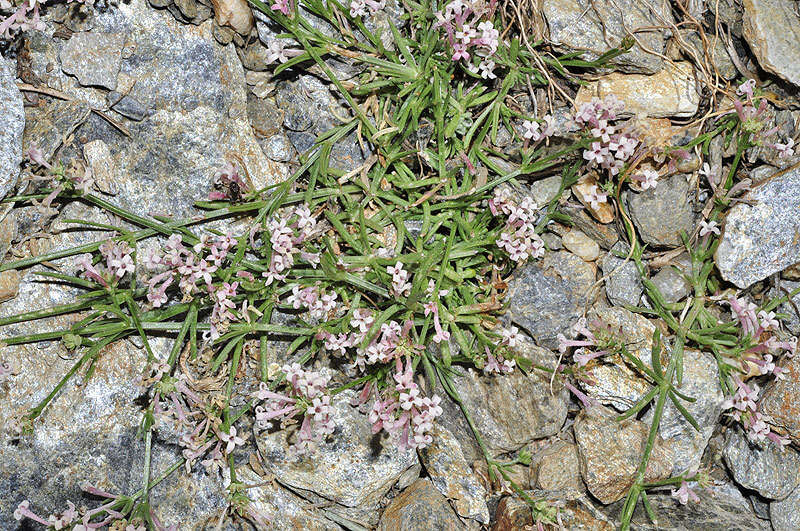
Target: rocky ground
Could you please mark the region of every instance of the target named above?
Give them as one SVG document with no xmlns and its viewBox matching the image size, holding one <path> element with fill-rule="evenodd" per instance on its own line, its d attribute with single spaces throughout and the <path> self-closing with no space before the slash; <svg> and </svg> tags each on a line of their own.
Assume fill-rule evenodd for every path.
<svg viewBox="0 0 800 531">
<path fill-rule="evenodd" d="M 46 8 L 43 30 L 27 30 L 0 59 L 0 199 L 26 190 L 23 154 L 36 145 L 47 161 L 91 169 L 100 191 L 114 203 L 137 212 L 192 216 L 194 201 L 207 197 L 213 173 L 234 155 L 246 167 L 256 189 L 287 179 L 316 138 L 350 113 L 335 91 L 314 69 L 273 78 L 267 53 L 277 31 L 261 14 L 235 28 L 221 23 L 210 0 L 133 0 L 103 7 L 56 3 Z M 800 11 L 793 0 L 732 0 L 680 2 L 542 0 L 525 5 L 530 39 L 544 38 L 553 49 L 596 57 L 633 34 L 637 44 L 604 68 L 581 73 L 587 82 L 571 93 L 576 107 L 595 96 L 617 95 L 650 135 L 680 144 L 697 135 L 712 112 L 732 106 L 731 97 L 713 87 L 735 87 L 743 79 L 757 79 L 769 102 L 765 115 L 782 142 L 798 138 L 800 127 Z M 365 416 L 349 405 L 357 392 L 345 390 L 332 401 L 334 419 L 341 428 L 309 462 L 290 458 L 281 433 L 251 435 L 236 458 L 250 498 L 274 529 L 531 529 L 535 526 L 529 506 L 504 481 L 489 477 L 483 456 L 458 406 L 445 400 L 429 447 L 403 450 L 374 435 Z M 594 365 L 592 382 L 580 382 L 590 408 L 540 370 L 494 378 L 467 368 L 453 378 L 490 454 L 498 458 L 530 454 L 508 470 L 527 495 L 559 509 L 558 521 L 565 529 L 614 529 L 639 465 L 653 414 L 646 411 L 623 422 L 615 419 L 648 392 L 652 384 L 625 362 Z M 786 447 L 753 444 L 725 412 L 716 355 L 695 346 L 685 350 L 681 392 L 696 400 L 686 405 L 700 429 L 693 428 L 671 402 L 666 404 L 644 480 L 650 483 L 700 469 L 709 475 L 697 501 L 682 505 L 668 486 L 647 495 L 658 521 L 651 523 L 640 504 L 633 516 L 637 529 L 800 529 L 800 361 L 786 358 L 784 378 L 765 381 L 758 405 L 776 431 L 794 442 Z M 19 529 L 12 513 L 24 498 L 43 512 L 61 510 L 68 500 L 86 500 L 79 487 L 85 480 L 108 492 L 133 492 L 139 487 L 143 442 L 136 434 L 142 414 L 135 385 L 146 359 L 137 340 L 124 340 L 110 346 L 85 384 L 65 387 L 30 437 L 0 439 L 0 529 Z M 527 333 L 515 348 L 520 355 L 553 372 L 562 361 L 558 340 L 583 316 L 595 317 L 621 331 L 634 356 L 650 361 L 654 330 L 666 327 L 656 316 L 632 312 L 630 306 L 647 306 L 640 270 L 628 259 L 625 226 L 614 209 L 584 208 L 580 182 L 560 196 L 559 207 L 570 214 L 573 225 L 552 222 L 542 236 L 548 249 L 543 258 L 523 265 L 508 279 L 507 318 Z M 745 191 L 726 212 L 713 264 L 723 282 L 716 295 L 741 290 L 760 303 L 800 287 L 800 156 L 780 157 L 773 148 L 750 147 L 737 174 Z M 725 171 L 735 150 L 718 137 L 711 142 L 707 159 L 693 151 L 648 191 L 624 190 L 620 196 L 646 249 L 641 261 L 668 303 L 688 306 L 694 288 L 681 273 L 693 267 L 679 234 L 696 235 L 708 198 L 701 171 Z M 116 225 L 114 215 L 76 200 L 59 209 L 7 201 L 0 204 L 0 261 L 10 261 L 97 240 L 97 232 L 73 229 L 69 219 Z M 0 353 L 9 375 L 0 382 L 0 431 L 10 433 L 14 417 L 46 396 L 72 364 L 74 355 L 58 342 L 5 347 Z M 151 494 L 160 521 L 186 529 L 245 528 L 247 521 L 225 519 L 227 478 L 198 469 L 169 475 Z M 75 300 L 78 290 L 62 284 L 35 281 L 34 268 L 0 272 L 0 318 Z M 544 204 L 558 192 L 560 179 L 555 173 L 521 180 L 515 192 Z M 348 170 L 363 163 L 372 153 L 351 134 L 332 151 L 332 163 Z M 154 432 L 153 477 L 172 464 L 181 451 L 170 434 Z M 69 321 L 64 316 L 3 327 L 3 336 L 44 332 Z M 783 330 L 800 334 L 799 295 L 780 306 Z M 712 31 L 702 37 L 684 21 L 701 18 Z M 345 80 L 357 74 L 341 63 L 336 70 Z M 550 100 L 546 89 L 530 92 L 540 103 Z M 556 120 L 575 110 L 564 100 Z M 528 88 L 518 87 L 513 94 L 530 102 Z M 498 149 L 512 149 L 498 138 Z"/>
</svg>

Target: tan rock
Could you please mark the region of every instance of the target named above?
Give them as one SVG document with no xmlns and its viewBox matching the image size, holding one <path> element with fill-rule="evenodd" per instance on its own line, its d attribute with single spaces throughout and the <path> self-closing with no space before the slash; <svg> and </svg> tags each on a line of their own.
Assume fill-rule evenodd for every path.
<svg viewBox="0 0 800 531">
<path fill-rule="evenodd" d="M 103 141 L 98 139 L 87 143 L 83 146 L 83 153 L 95 182 L 95 184 L 100 191 L 107 194 L 114 195 L 118 192 L 114 183 L 115 173 L 115 164 L 109 148 Z"/>
<path fill-rule="evenodd" d="M 246 0 L 212 0 L 216 22 L 221 26 L 228 25 L 242 35 L 248 35 L 254 26 L 254 20 L 250 6 Z"/>
<path fill-rule="evenodd" d="M 562 236 L 562 242 L 565 247 L 574 254 L 578 256 L 585 261 L 590 262 L 598 258 L 600 251 L 599 245 L 585 234 L 578 230 L 571 230 Z"/>
<path fill-rule="evenodd" d="M 691 65 L 685 62 L 678 62 L 673 66 L 668 64 L 657 74 L 651 75 L 610 73 L 579 89 L 575 102 L 577 108 L 583 103 L 591 101 L 592 97 L 604 98 L 608 94 L 615 94 L 625 105 L 625 109 L 619 115 L 641 115 L 653 118 L 678 117 L 690 117 L 697 112 L 700 96 L 697 90 L 695 78 Z"/>
<path fill-rule="evenodd" d="M 11 299 L 17 296 L 21 279 L 21 277 L 16 270 L 7 270 L 0 273 L 0 303 Z"/>
<path fill-rule="evenodd" d="M 594 187 L 599 185 L 596 176 L 592 174 L 585 175 L 572 187 L 572 191 L 578 199 L 586 208 L 595 219 L 601 223 L 606 224 L 610 223 L 614 220 L 615 216 L 613 207 L 609 202 L 601 203 L 596 208 L 592 206 L 588 199 Z"/>
<path fill-rule="evenodd" d="M 537 460 L 533 472 L 536 487 L 548 491 L 555 491 L 580 492 L 584 490 L 580 475 L 580 467 L 578 453 L 576 445 L 565 441 L 558 441 L 541 451 L 535 458 Z"/>
</svg>

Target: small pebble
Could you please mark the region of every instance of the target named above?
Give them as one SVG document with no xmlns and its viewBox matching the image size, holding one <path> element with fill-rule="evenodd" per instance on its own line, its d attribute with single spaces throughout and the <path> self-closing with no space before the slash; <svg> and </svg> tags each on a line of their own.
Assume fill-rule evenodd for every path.
<svg viewBox="0 0 800 531">
<path fill-rule="evenodd" d="M 577 230 L 573 230 L 562 236 L 562 243 L 567 249 L 585 261 L 590 262 L 597 259 L 600 252 L 600 248 L 598 244 L 582 232 Z"/>
</svg>

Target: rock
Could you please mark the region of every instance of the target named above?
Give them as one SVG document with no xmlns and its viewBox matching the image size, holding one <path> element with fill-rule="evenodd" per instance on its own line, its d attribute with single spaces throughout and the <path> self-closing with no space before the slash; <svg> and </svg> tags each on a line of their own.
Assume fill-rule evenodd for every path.
<svg viewBox="0 0 800 531">
<path fill-rule="evenodd" d="M 60 57 L 62 70 L 66 73 L 76 76 L 81 85 L 88 86 L 97 86 L 113 90 L 117 88 L 117 77 L 120 71 L 122 58 L 121 53 L 127 37 L 124 33 L 112 32 L 106 33 L 90 31 L 92 32 L 79 32 L 72 35 L 61 50 Z"/>
<path fill-rule="evenodd" d="M 639 115 L 655 118 L 677 117 L 686 118 L 693 116 L 698 110 L 700 95 L 696 87 L 696 81 L 691 64 L 687 62 L 677 62 L 674 66 L 668 65 L 656 75 L 624 74 L 615 72 L 604 76 L 595 81 L 580 87 L 575 99 L 576 108 L 595 97 L 602 98 L 610 94 L 617 96 L 626 106 L 619 116 Z"/>
<path fill-rule="evenodd" d="M 800 36 L 800 14 L 798 14 L 796 3 L 791 0 L 744 0 L 744 36 L 762 68 L 795 85 L 800 86 L 800 50 L 796 45 Z"/>
<path fill-rule="evenodd" d="M 602 249 L 610 249 L 619 240 L 619 236 L 614 226 L 610 224 L 601 224 L 596 221 L 583 209 L 575 212 L 571 214 L 574 226 L 583 232 L 588 236 L 599 244 Z"/>
<path fill-rule="evenodd" d="M 16 241 L 17 237 L 18 226 L 16 221 L 16 217 L 12 215 L 6 215 L 0 222 L 0 264 L 3 263 L 5 257 L 13 241 Z"/>
<path fill-rule="evenodd" d="M 557 196 L 561 186 L 562 178 L 559 174 L 552 176 L 532 182 L 530 186 L 531 195 L 538 206 L 542 207 L 548 204 Z"/>
<path fill-rule="evenodd" d="M 93 115 L 75 134 L 85 142 L 102 140 L 110 149 L 118 177 L 116 203 L 140 213 L 156 212 L 182 216 L 194 214 L 193 203 L 207 197 L 215 172 L 229 160 L 243 167 L 256 189 L 284 180 L 289 172 L 287 166 L 268 160 L 258 144 L 247 119 L 247 88 L 242 67 L 233 46 L 222 47 L 213 39 L 211 20 L 196 26 L 179 23 L 168 13 L 151 9 L 144 0 L 133 0 L 114 9 L 95 14 L 94 31 L 125 31 L 131 36 L 126 48 L 131 50 L 122 60 L 117 89 L 153 112 L 139 122 L 125 123 L 132 136 L 126 137 L 99 117 Z M 45 68 L 38 62 L 47 60 L 47 55 L 38 53 L 33 56 L 37 72 Z M 26 139 L 36 140 L 38 135 L 26 133 Z M 36 127 L 44 128 L 45 124 L 37 123 Z"/>
<path fill-rule="evenodd" d="M 294 149 L 288 138 L 282 134 L 277 134 L 265 139 L 258 139 L 259 144 L 267 157 L 276 162 L 287 162 L 292 160 L 295 155 Z"/>
<path fill-rule="evenodd" d="M 716 264 L 723 278 L 742 288 L 746 287 L 800 261 L 800 192 L 800 169 L 775 174 L 743 196 L 746 202 L 739 202 L 729 210 L 725 222 L 721 241 L 715 255 Z M 764 177 L 765 171 L 757 176 L 758 181 Z"/>
<path fill-rule="evenodd" d="M 531 335 L 540 344 L 549 348 L 557 348 L 557 334 L 566 333 L 578 318 L 583 315 L 585 308 L 595 296 L 596 292 L 588 293 L 595 280 L 595 267 L 566 251 L 545 253 L 543 260 L 531 262 L 516 270 L 509 284 L 508 300 L 511 319 Z"/>
<path fill-rule="evenodd" d="M 661 180 L 656 188 L 639 193 L 627 192 L 627 199 L 631 218 L 645 243 L 655 246 L 662 247 L 675 247 L 683 245 L 679 235 L 683 231 L 688 237 L 694 229 L 695 223 L 694 215 L 689 200 L 689 189 L 686 177 L 679 173 L 665 180 Z"/>
<path fill-rule="evenodd" d="M 542 0 L 541 5 L 542 14 L 549 31 L 549 39 L 556 47 L 569 51 L 584 51 L 583 58 L 590 60 L 596 59 L 611 48 L 619 46 L 624 38 L 633 32 L 650 53 L 636 45 L 628 52 L 609 62 L 626 72 L 657 73 L 663 66 L 663 60 L 652 53 L 662 54 L 665 49 L 665 35 L 660 31 L 652 31 L 652 27 L 661 27 L 671 24 L 673 20 L 668 3 L 661 0 L 647 4 L 655 7 L 655 12 L 645 5 L 630 1 L 616 2 L 605 0 L 593 2 L 586 0 Z M 647 26 L 647 31 L 636 31 Z"/>
<path fill-rule="evenodd" d="M 0 108 L 2 112 L 0 116 L 0 199 L 4 198 L 17 184 L 19 173 L 19 167 L 22 161 L 22 137 L 25 124 L 22 95 L 16 86 L 15 71 L 15 63 L 0 56 Z"/>
<path fill-rule="evenodd" d="M 78 101 L 65 101 L 47 98 L 40 98 L 38 105 L 34 107 L 27 107 L 25 114 L 25 127 L 23 137 L 23 146 L 26 151 L 34 146 L 40 149 L 45 160 L 49 161 L 67 139 L 88 117 L 91 111 L 86 103 Z"/>
<path fill-rule="evenodd" d="M 598 244 L 579 230 L 571 230 L 562 236 L 562 243 L 567 249 L 585 261 L 590 262 L 597 259 L 600 252 L 600 248 Z"/>
<path fill-rule="evenodd" d="M 371 426 L 365 415 L 350 406 L 350 402 L 355 396 L 355 392 L 349 390 L 336 395 L 331 402 L 336 430 L 311 458 L 294 458 L 290 456 L 286 430 L 256 433 L 256 441 L 264 466 L 284 483 L 290 487 L 312 491 L 343 506 L 373 509 L 403 473 L 418 461 L 414 450 L 402 450 L 386 436 L 372 434 Z"/>
<path fill-rule="evenodd" d="M 774 426 L 778 432 L 789 436 L 796 444 L 800 444 L 800 360 L 796 357 L 783 364 L 787 371 L 785 379 L 774 379 L 766 387 L 759 404 L 760 412 L 771 417 L 770 424 Z"/>
<path fill-rule="evenodd" d="M 21 279 L 20 274 L 15 270 L 9 270 L 0 272 L 0 303 L 11 299 L 17 296 Z"/>
<path fill-rule="evenodd" d="M 557 441 L 542 450 L 533 457 L 532 472 L 535 487 L 547 491 L 558 491 L 570 493 L 581 493 L 584 489 L 580 474 L 580 463 L 576 445 L 565 441 Z"/>
<path fill-rule="evenodd" d="M 670 446 L 674 455 L 672 472 L 673 476 L 689 471 L 695 470 L 700 466 L 700 462 L 721 415 L 724 396 L 719 384 L 719 375 L 717 361 L 711 354 L 691 349 L 685 349 L 683 359 L 683 381 L 676 389 L 683 394 L 695 399 L 695 402 L 680 401 L 700 426 L 700 431 L 696 430 L 677 409 L 671 401 L 667 399 L 659 427 L 659 434 Z M 642 418 L 647 423 L 652 422 L 652 414 L 649 413 Z"/>
<path fill-rule="evenodd" d="M 707 50 L 710 57 L 711 62 L 720 76 L 728 80 L 732 80 L 738 75 L 738 71 L 729 56 L 722 38 L 711 35 L 706 36 L 707 41 L 710 45 Z M 683 29 L 679 31 L 682 39 L 689 44 L 697 58 L 704 58 L 706 54 L 706 47 L 697 32 L 687 29 Z M 691 60 L 692 56 L 688 52 L 683 52 L 685 58 Z"/>
<path fill-rule="evenodd" d="M 254 18 L 250 6 L 246 0 L 212 0 L 216 22 L 221 26 L 229 25 L 241 35 L 247 36 L 254 27 Z"/>
<path fill-rule="evenodd" d="M 97 187 L 102 192 L 113 195 L 116 194 L 116 187 L 114 182 L 117 177 L 113 158 L 109 148 L 101 139 L 86 143 L 83 147 L 83 154 L 89 165 L 88 169 L 91 173 Z"/>
<path fill-rule="evenodd" d="M 489 512 L 486 502 L 487 494 L 486 490 L 472 471 L 455 436 L 445 428 L 436 424 L 433 431 L 433 442 L 427 447 L 419 451 L 420 458 L 428 474 L 430 480 L 440 493 L 450 500 L 458 515 L 464 518 L 473 519 L 483 524 L 489 524 Z"/>
<path fill-rule="evenodd" d="M 123 96 L 115 92 L 110 92 L 107 98 L 113 110 L 126 118 L 135 121 L 141 121 L 151 113 L 151 110 L 147 108 L 141 103 L 135 99 L 128 96 Z"/>
<path fill-rule="evenodd" d="M 772 525 L 773 531 L 795 531 L 800 528 L 800 487 L 794 490 L 788 497 L 780 501 L 773 501 L 769 506 L 769 513 Z"/>
<path fill-rule="evenodd" d="M 594 383 L 580 381 L 581 385 L 588 395 L 606 405 L 610 405 L 621 411 L 625 411 L 633 405 L 650 390 L 651 386 L 632 365 L 618 354 L 608 359 L 604 357 L 590 363 L 587 367 L 591 369 Z M 610 308 L 597 308 L 589 319 L 596 319 L 607 325 L 613 330 L 618 330 L 622 339 L 628 347 L 628 352 L 650 366 L 653 333 L 655 329 L 654 325 L 641 315 L 633 313 L 622 307 L 612 307 Z"/>
<path fill-rule="evenodd" d="M 590 492 L 603 503 L 608 504 L 623 498 L 634 482 L 634 477 L 639 466 L 648 436 L 649 425 L 639 421 L 630 419 L 618 422 L 612 412 L 601 406 L 596 406 L 581 412 L 574 425 L 574 431 L 580 458 L 581 474 Z M 651 453 L 645 476 L 646 483 L 668 478 L 672 469 L 672 452 L 658 436 Z"/>
<path fill-rule="evenodd" d="M 558 506 L 558 517 L 561 527 L 572 530 L 597 531 L 613 531 L 616 527 L 585 498 L 565 501 L 558 499 L 552 501 L 553 506 Z M 504 497 L 498 504 L 495 521 L 491 531 L 516 531 L 532 529 L 536 529 L 536 522 L 533 517 L 530 506 L 523 500 L 515 496 Z M 536 491 L 526 492 L 534 499 L 540 499 L 544 493 Z M 549 498 L 545 498 L 546 502 L 551 502 Z"/>
<path fill-rule="evenodd" d="M 738 427 L 728 430 L 725 447 L 723 451 L 725 462 L 737 483 L 745 488 L 755 490 L 764 497 L 773 500 L 781 500 L 789 496 L 800 482 L 800 454 L 788 447 L 780 449 L 774 444 L 768 441 L 760 447 L 751 443 Z"/>
<path fill-rule="evenodd" d="M 638 504 L 634 515 L 632 528 L 644 531 L 660 531 L 667 529 L 686 531 L 705 530 L 750 531 L 770 531 L 770 524 L 758 518 L 751 508 L 749 503 L 734 485 L 727 484 L 713 485 L 709 491 L 698 490 L 700 501 L 683 505 L 675 498 L 667 494 L 648 493 L 648 499 L 658 519 L 657 525 L 651 522 L 642 508 L 642 503 Z M 621 502 L 608 507 L 609 513 L 617 517 L 621 508 Z"/>
<path fill-rule="evenodd" d="M 533 370 L 527 376 L 517 369 L 510 374 L 499 376 L 487 376 L 470 369 L 463 371 L 459 370 L 452 380 L 489 451 L 494 456 L 516 451 L 532 441 L 557 434 L 566 419 L 569 396 L 567 390 L 553 385 L 552 393 L 547 372 Z M 459 432 L 470 439 L 475 440 L 470 431 L 457 428 L 463 421 L 463 413 L 450 401 L 444 400 L 442 406 L 445 412 L 442 418 L 442 425 L 459 437 Z M 541 366 L 554 366 L 556 355 L 527 341 L 518 354 Z M 471 462 L 478 455 L 468 455 L 467 459 Z"/>
<path fill-rule="evenodd" d="M 676 303 L 683 299 L 692 292 L 692 288 L 691 284 L 675 266 L 668 266 L 661 269 L 658 273 L 653 276 L 651 280 L 659 290 L 665 301 L 669 303 Z"/>
<path fill-rule="evenodd" d="M 607 201 L 603 203 L 599 203 L 597 207 L 593 206 L 588 199 L 596 188 L 600 186 L 597 180 L 596 174 L 590 173 L 580 178 L 576 184 L 572 186 L 571 190 L 578 199 L 596 220 L 603 224 L 611 223 L 615 218 L 615 214 L 613 206 Z"/>
<path fill-rule="evenodd" d="M 629 248 L 625 243 L 617 242 L 599 263 L 603 276 L 611 275 L 605 280 L 605 287 L 606 295 L 611 304 L 621 306 L 629 305 L 634 306 L 638 305 L 643 292 L 643 288 L 637 267 L 633 261 L 618 257 L 614 253 L 623 253 L 627 255 Z"/>
<path fill-rule="evenodd" d="M 279 531 L 292 531 L 300 529 L 312 531 L 338 531 L 341 527 L 325 517 L 319 510 L 306 500 L 279 486 L 273 481 L 269 481 L 255 473 L 248 465 L 243 467 L 237 467 L 237 480 L 254 487 L 248 488 L 247 493 L 255 509 L 270 521 L 270 528 Z"/>
<path fill-rule="evenodd" d="M 410 531 L 452 531 L 465 529 L 445 499 L 427 479 L 420 479 L 405 490 L 393 500 L 384 511 L 377 529 L 381 531 L 393 531 L 397 530 Z"/>
</svg>

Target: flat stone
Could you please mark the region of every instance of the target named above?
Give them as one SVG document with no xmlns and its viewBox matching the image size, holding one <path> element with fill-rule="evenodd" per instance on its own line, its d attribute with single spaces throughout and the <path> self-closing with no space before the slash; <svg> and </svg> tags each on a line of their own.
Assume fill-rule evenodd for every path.
<svg viewBox="0 0 800 531">
<path fill-rule="evenodd" d="M 728 431 L 723 452 L 724 459 L 736 482 L 744 488 L 755 490 L 764 497 L 773 500 L 781 500 L 789 496 L 800 482 L 800 454 L 789 447 L 781 449 L 772 442 L 765 442 L 761 447 L 751 443 L 739 428 L 733 428 Z"/>
<path fill-rule="evenodd" d="M 800 488 L 796 488 L 788 497 L 780 501 L 773 501 L 769 506 L 769 514 L 773 530 L 776 531 L 795 531 L 800 528 Z"/>
<path fill-rule="evenodd" d="M 579 493 L 584 490 L 580 472 L 580 465 L 577 446 L 566 441 L 557 441 L 542 450 L 533 457 L 532 474 L 535 478 L 533 482 L 535 487 L 547 491 L 558 491 L 572 493 Z"/>
<path fill-rule="evenodd" d="M 535 181 L 530 185 L 531 195 L 538 206 L 542 207 L 546 205 L 556 197 L 560 189 L 562 178 L 559 174 Z"/>
<path fill-rule="evenodd" d="M 676 117 L 681 118 L 691 117 L 697 112 L 700 100 L 700 95 L 696 87 L 696 81 L 691 64 L 686 62 L 676 62 L 675 66 L 668 64 L 658 74 L 650 75 L 612 73 L 604 76 L 579 88 L 575 101 L 576 108 L 589 101 L 594 97 L 603 98 L 608 95 L 615 94 L 625 105 L 625 109 L 618 115 L 623 116 L 635 115 L 656 118 Z"/>
<path fill-rule="evenodd" d="M 22 96 L 16 85 L 15 68 L 15 63 L 0 56 L 0 108 L 2 112 L 0 116 L 0 199 L 4 198 L 17 184 L 19 173 L 19 167 L 22 161 L 22 138 L 25 121 Z"/>
<path fill-rule="evenodd" d="M 571 500 L 554 499 L 549 497 L 547 491 L 537 491 L 525 491 L 530 496 L 534 499 L 543 499 L 554 506 L 557 505 L 559 522 L 564 529 L 591 531 L 613 531 L 615 527 L 610 519 L 597 510 L 585 496 L 579 499 Z M 529 505 L 517 496 L 507 496 L 500 500 L 497 506 L 496 515 L 491 531 L 516 531 L 536 529 L 536 523 Z"/>
<path fill-rule="evenodd" d="M 410 531 L 453 531 L 465 528 L 445 499 L 428 479 L 419 479 L 400 494 L 388 505 L 384 511 L 377 529 L 381 531 L 393 531 L 397 530 Z"/>
<path fill-rule="evenodd" d="M 432 432 L 433 442 L 425 448 L 419 451 L 420 458 L 432 483 L 452 504 L 457 513 L 462 517 L 475 520 L 483 524 L 489 524 L 489 512 L 486 502 L 487 494 L 486 490 L 472 471 L 455 436 L 445 428 L 436 424 Z"/>
<path fill-rule="evenodd" d="M 727 483 L 721 485 L 713 484 L 708 491 L 698 490 L 699 502 L 691 502 L 683 505 L 675 498 L 668 494 L 648 493 L 648 499 L 658 519 L 658 523 L 653 524 L 643 510 L 641 503 L 637 505 L 632 522 L 632 529 L 647 531 L 662 531 L 666 529 L 685 531 L 708 530 L 744 531 L 768 531 L 772 529 L 769 522 L 759 519 L 751 507 L 749 502 L 734 485 Z M 618 518 L 622 502 L 607 507 L 609 513 Z"/>
<path fill-rule="evenodd" d="M 616 256 L 615 252 L 628 254 L 629 246 L 621 242 L 617 242 L 599 263 L 603 276 L 609 275 L 605 282 L 606 295 L 611 304 L 622 306 L 629 305 L 634 306 L 638 305 L 643 292 L 643 288 L 636 264 L 631 260 L 626 261 L 622 258 Z"/>
<path fill-rule="evenodd" d="M 679 173 L 665 180 L 661 180 L 656 188 L 639 193 L 628 192 L 627 197 L 631 218 L 645 243 L 659 247 L 675 247 L 683 245 L 679 235 L 681 231 L 689 235 L 694 230 L 695 218 L 689 199 L 689 187 L 686 177 Z"/>
<path fill-rule="evenodd" d="M 723 278 L 743 289 L 800 261 L 800 174 L 800 168 L 782 173 L 778 173 L 754 188 L 743 197 L 752 204 L 741 202 L 732 207 L 727 214 L 721 241 L 715 255 L 716 264 Z M 769 175 L 768 171 L 758 173 L 758 180 Z"/>
<path fill-rule="evenodd" d="M 800 14 L 798 14 L 796 2 L 789 0 L 743 0 L 744 13 L 743 26 L 744 36 L 762 68 L 795 85 L 800 86 L 800 49 L 797 45 L 800 40 Z"/>
<path fill-rule="evenodd" d="M 121 53 L 127 38 L 124 33 L 105 33 L 90 31 L 92 32 L 79 32 L 72 35 L 61 50 L 60 57 L 62 70 L 66 73 L 76 76 L 81 85 L 102 87 L 112 90 L 116 89 L 117 83 L 117 77 L 120 71 L 122 59 Z"/>
<path fill-rule="evenodd" d="M 668 266 L 663 268 L 651 278 L 652 281 L 659 290 L 665 301 L 669 303 L 676 303 L 683 299 L 691 293 L 692 287 L 689 281 L 673 266 Z"/>
<path fill-rule="evenodd" d="M 313 457 L 295 458 L 290 455 L 286 429 L 273 432 L 258 432 L 255 439 L 266 470 L 280 478 L 281 482 L 292 487 L 311 491 L 344 506 L 374 509 L 382 498 L 405 471 L 417 463 L 417 454 L 412 450 L 402 450 L 385 435 L 372 435 L 371 425 L 365 415 L 349 405 L 357 393 L 349 389 L 333 397 L 331 402 L 336 430 L 317 450 Z"/>
<path fill-rule="evenodd" d="M 600 252 L 600 248 L 598 244 L 581 231 L 575 230 L 571 230 L 562 236 L 562 243 L 567 249 L 585 261 L 590 262 L 597 259 Z"/>
<path fill-rule="evenodd" d="M 778 432 L 791 437 L 795 444 L 800 444 L 800 360 L 797 356 L 782 364 L 787 371 L 785 379 L 773 379 L 766 387 L 759 404 L 760 412 L 771 417 L 770 423 Z"/>
<path fill-rule="evenodd" d="M 17 296 L 21 279 L 20 274 L 15 270 L 9 270 L 0 272 L 0 302 L 4 302 Z"/>
<path fill-rule="evenodd" d="M 649 425 L 639 421 L 630 419 L 618 422 L 615 414 L 600 405 L 586 410 L 582 410 L 573 426 L 580 457 L 581 474 L 590 492 L 603 503 L 608 504 L 623 498 L 633 483 L 648 439 Z M 658 436 L 651 452 L 644 481 L 648 483 L 668 478 L 672 469 L 672 452 Z"/>
<path fill-rule="evenodd" d="M 26 151 L 35 145 L 41 151 L 44 159 L 49 162 L 55 153 L 72 133 L 87 119 L 91 111 L 90 107 L 86 103 L 79 101 L 68 101 L 46 98 L 40 98 L 37 106 L 25 108 L 25 127 L 23 137 L 23 146 Z"/>
<path fill-rule="evenodd" d="M 96 140 L 83 145 L 83 153 L 88 165 L 88 169 L 91 173 L 99 190 L 108 194 L 116 194 L 117 191 L 114 182 L 117 177 L 115 165 L 110 149 L 104 141 L 100 140 Z"/>
<path fill-rule="evenodd" d="M 584 309 L 592 300 L 596 292 L 588 293 L 596 278 L 595 266 L 566 251 L 545 253 L 544 259 L 531 262 L 517 269 L 509 283 L 508 297 L 511 320 L 524 329 L 541 345 L 551 348 L 557 348 L 557 334 L 566 333 L 578 318 L 584 314 Z"/>
<path fill-rule="evenodd" d="M 582 57 L 588 60 L 594 60 L 611 48 L 619 46 L 624 38 L 632 31 L 647 49 L 662 55 L 665 48 L 666 35 L 660 31 L 652 29 L 653 25 L 659 27 L 671 24 L 673 20 L 668 2 L 658 0 L 648 4 L 655 8 L 655 12 L 644 4 L 626 0 L 618 2 L 604 0 L 592 2 L 588 0 L 543 0 L 541 4 L 542 13 L 549 32 L 549 40 L 558 48 L 569 51 L 583 51 Z M 656 55 L 646 52 L 636 44 L 630 51 L 608 62 L 626 72 L 656 73 L 663 67 L 663 60 Z M 646 31 L 636 30 L 647 27 Z"/>
</svg>

